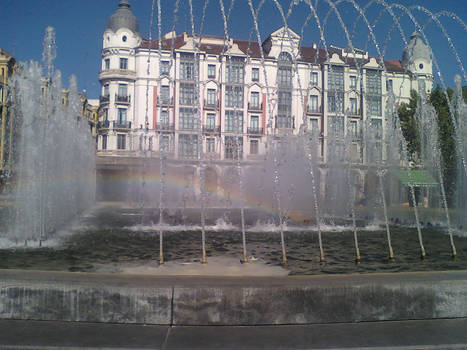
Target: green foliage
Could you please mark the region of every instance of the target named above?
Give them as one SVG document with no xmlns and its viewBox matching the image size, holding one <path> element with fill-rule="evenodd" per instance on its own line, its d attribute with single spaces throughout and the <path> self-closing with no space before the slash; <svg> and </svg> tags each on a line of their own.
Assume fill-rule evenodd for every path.
<svg viewBox="0 0 467 350">
<path fill-rule="evenodd" d="M 441 164 L 447 197 L 451 203 L 456 186 L 456 165 L 457 167 L 456 151 L 455 130 L 452 120 L 446 95 L 440 86 L 438 85 L 431 93 L 428 101 L 435 109 L 438 116 L 438 124 L 439 128 L 438 133 L 440 145 L 441 159 Z M 453 92 L 449 87 L 446 91 L 451 101 L 452 100 Z"/>
<path fill-rule="evenodd" d="M 410 160 L 415 160 L 419 158 L 420 152 L 420 137 L 416 119 L 415 115 L 417 107 L 418 102 L 420 98 L 414 89 L 412 90 L 410 100 L 408 104 L 404 102 L 400 104 L 398 111 L 402 133 L 404 137 L 407 142 L 407 149 Z"/>
</svg>

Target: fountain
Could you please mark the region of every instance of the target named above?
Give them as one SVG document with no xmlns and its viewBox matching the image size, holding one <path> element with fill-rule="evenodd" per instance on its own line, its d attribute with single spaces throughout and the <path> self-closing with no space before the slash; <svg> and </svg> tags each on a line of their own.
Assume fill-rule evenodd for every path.
<svg viewBox="0 0 467 350">
<path fill-rule="evenodd" d="M 176 34 L 184 2 L 152 0 L 148 39 L 142 39 L 128 0 L 120 0 L 117 12 L 110 18 L 103 39 L 101 82 L 102 90 L 97 146 L 82 115 L 76 79 L 72 77 L 65 95 L 53 61 L 56 55 L 55 31 L 47 27 L 44 43 L 43 67 L 34 62 L 22 64 L 9 84 L 17 130 L 13 204 L 0 208 L 0 319 L 8 326 L 19 320 L 66 321 L 71 328 L 82 326 L 73 322 L 144 324 L 146 335 L 127 337 L 133 342 L 151 337 L 168 349 L 186 334 L 191 348 L 216 348 L 227 342 L 231 348 L 243 348 L 248 343 L 281 344 L 283 348 L 308 348 L 325 335 L 366 334 L 358 346 L 377 346 L 409 348 L 435 343 L 441 348 L 464 348 L 467 292 L 466 178 L 467 107 L 461 84 L 467 79 L 461 58 L 439 19 L 447 15 L 467 32 L 467 26 L 455 13 L 432 13 L 421 6 L 407 7 L 382 0 L 370 0 L 363 8 L 357 0 L 293 0 L 286 9 L 280 0 L 219 3 L 222 38 L 203 33 L 214 5 L 188 0 L 185 18 L 191 33 Z M 463 75 L 455 76 L 455 89 L 447 89 L 435 52 L 430 46 L 427 28 L 432 21 L 446 38 Z M 243 7 L 245 17 L 251 15 L 250 40 L 233 39 L 237 5 Z M 402 61 L 385 60 L 395 30 L 405 49 Z M 336 26 L 342 30 L 346 49 L 330 45 L 329 31 Z M 271 9 L 278 14 L 281 28 L 264 37 Z M 376 39 L 385 14 L 392 20 L 384 41 Z M 354 22 L 343 16 L 343 6 L 355 11 Z M 299 35 L 290 28 L 299 28 L 293 16 L 304 19 Z M 417 330 L 423 329 L 431 335 L 422 341 Z M 429 17 L 425 24 L 414 13 L 418 11 Z M 443 85 L 439 88 L 430 88 L 434 78 Z M 209 332 L 201 347 L 196 342 Z M 397 334 L 402 336 L 388 340 L 386 334 Z M 386 343 L 379 341 L 378 333 L 384 333 Z M 311 37 L 319 42 L 306 47 Z M 89 323 L 94 334 L 99 326 Z M 6 335 L 0 334 L 1 349 Z M 379 5 L 380 13 L 369 10 Z M 122 335 L 128 327 L 117 328 Z M 152 38 L 157 24 L 157 40 Z M 318 333 L 309 332 L 318 325 Z"/>
<path fill-rule="evenodd" d="M 98 148 L 98 201 L 111 201 L 114 195 L 121 203 L 119 209 L 100 204 L 87 216 L 79 219 L 79 214 L 92 207 L 95 189 L 91 179 L 94 171 L 93 144 L 84 121 L 70 116 L 79 116 L 79 100 L 75 79 L 71 79 L 67 106 L 62 106 L 60 74 L 54 71 L 53 60 L 56 55 L 54 30 L 48 27 L 44 41 L 44 77 L 38 64 L 25 64 L 10 85 L 16 89 L 16 114 L 21 115 L 15 214 L 9 229 L 2 237 L 27 246 L 46 243 L 75 216 L 80 224 L 58 244 L 77 253 L 72 263 L 63 267 L 73 270 L 96 271 L 108 263 L 144 260 L 158 256 L 159 265 L 171 260 L 207 262 L 209 256 L 241 256 L 242 262 L 255 261 L 286 266 L 291 273 L 362 272 L 380 268 L 387 270 L 463 267 L 466 262 L 463 251 L 465 244 L 465 185 L 464 143 L 466 105 L 462 98 L 461 77 L 456 78 L 456 86 L 447 103 L 454 129 L 458 165 L 456 193 L 447 193 L 444 178 L 436 111 L 430 106 L 426 86 L 431 70 L 411 82 L 418 85 L 420 98 L 415 114 L 422 144 L 419 159 L 414 159 L 403 136 L 398 111 L 401 102 L 408 102 L 407 92 L 402 92 L 405 77 L 392 89 L 394 61 L 383 61 L 391 38 L 389 32 L 384 42 L 378 42 L 373 30 L 385 11 L 392 17 L 406 48 L 401 66 L 412 69 L 418 56 L 417 39 L 424 44 L 444 85 L 435 56 L 423 42 L 429 41 L 410 8 L 376 1 L 383 9 L 373 25 L 357 2 L 349 1 L 358 15 L 350 32 L 339 12 L 337 3 L 326 1 L 329 7 L 324 18 L 310 1 L 292 2 L 287 12 L 277 0 L 271 1 L 283 21 L 283 28 L 265 40 L 260 25 L 262 3 L 257 9 L 250 0 L 245 10 L 251 12 L 251 40 L 241 42 L 231 38 L 231 15 L 235 2 L 228 8 L 220 1 L 223 37 L 215 38 L 203 33 L 208 2 L 204 2 L 199 33 L 195 19 L 198 9 L 189 1 L 191 34 L 177 35 L 179 0 L 166 10 L 153 0 L 148 41 L 139 41 L 124 34 L 124 46 L 133 41 L 148 53 L 144 58 L 145 75 L 157 75 L 156 81 L 145 80 L 138 97 L 116 95 L 115 108 L 134 103 L 138 112 L 127 130 L 128 120 L 119 119 L 101 129 L 98 141 L 119 135 L 127 137 L 126 154 Z M 178 84 L 169 73 L 177 68 L 180 39 L 193 55 L 184 57 L 186 80 L 194 89 L 190 101 L 193 114 L 182 121 L 171 122 L 174 102 L 158 101 L 157 88 Z M 219 92 L 215 106 L 206 105 L 204 91 L 211 88 L 214 80 L 205 78 L 203 55 L 209 45 L 218 45 L 226 62 L 214 76 L 226 73 L 224 85 L 233 92 L 227 99 Z M 262 103 L 244 113 L 251 76 L 244 69 L 251 61 L 258 65 L 257 84 L 261 85 Z M 103 233 L 113 235 L 105 240 L 106 257 L 84 257 L 74 250 L 76 246 L 85 251 L 80 240 L 98 242 Z M 368 43 L 373 43 L 378 57 L 373 59 L 363 50 L 355 48 L 352 35 L 361 19 L 368 32 Z M 323 68 L 330 85 L 320 90 L 318 80 L 312 83 L 302 72 L 305 58 L 310 66 L 334 62 Z M 348 48 L 340 49 L 330 45 L 325 33 L 333 16 L 344 32 Z M 309 11 L 301 29 L 301 36 L 295 37 L 287 22 L 295 7 Z M 417 177 L 423 171 L 435 179 L 429 190 L 434 193 L 429 204 L 420 200 L 421 189 Z M 115 159 L 122 164 L 117 177 L 125 179 L 115 186 L 107 176 L 106 159 Z M 303 46 L 312 20 L 317 25 L 321 48 Z M 409 17 L 419 34 L 407 37 L 395 14 L 396 10 Z M 123 259 L 115 256 L 119 244 L 131 244 L 150 243 Z M 278 83 L 267 69 L 272 45 L 283 80 Z M 221 116 L 208 126 L 207 111 L 220 111 L 223 102 L 231 115 L 219 124 Z M 354 62 L 355 80 L 349 88 L 341 63 Z M 440 243 L 444 236 L 449 237 L 451 256 L 462 255 L 456 262 L 442 260 L 447 246 Z M 118 24 L 118 14 L 129 10 L 128 1 L 121 1 L 118 12 L 108 23 L 112 28 Z M 420 265 L 414 256 L 415 236 L 423 259 L 429 257 L 427 265 Z M 261 114 L 263 128 L 251 121 L 250 110 Z M 113 84 L 112 71 L 100 73 L 103 84 Z M 247 152 L 246 142 L 255 141 L 255 153 Z M 167 73 L 158 75 L 163 60 L 168 62 Z M 111 108 L 104 98 L 101 108 L 108 114 Z M 452 47 L 464 76 L 462 61 L 456 50 Z M 173 23 L 163 23 L 170 17 L 161 15 L 173 12 Z M 172 32 L 162 36 L 162 28 L 172 26 Z M 130 20 L 129 28 L 139 35 L 137 26 Z M 166 120 L 157 114 L 167 110 L 170 117 Z M 445 34 L 437 14 L 432 18 Z M 294 96 L 288 107 L 283 96 Z M 158 39 L 152 40 L 156 22 Z M 112 57 L 110 51 L 104 48 L 104 57 Z M 306 56 L 305 50 L 315 50 L 316 54 Z M 132 156 L 133 166 L 124 163 Z M 316 107 L 310 103 L 318 95 Z M 41 106 L 39 118 L 35 106 Z M 215 141 L 208 147 L 207 138 Z"/>
</svg>

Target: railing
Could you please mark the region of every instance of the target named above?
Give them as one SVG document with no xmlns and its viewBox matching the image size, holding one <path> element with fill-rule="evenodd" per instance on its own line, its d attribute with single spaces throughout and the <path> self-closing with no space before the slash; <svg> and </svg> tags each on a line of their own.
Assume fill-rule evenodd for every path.
<svg viewBox="0 0 467 350">
<path fill-rule="evenodd" d="M 100 103 L 108 103 L 110 99 L 110 96 L 108 95 L 103 95 L 101 96 L 100 97 Z"/>
<path fill-rule="evenodd" d="M 347 111 L 347 114 L 351 116 L 360 116 L 360 109 L 352 110 L 351 109 Z"/>
<path fill-rule="evenodd" d="M 108 129 L 110 126 L 110 122 L 108 120 L 98 121 L 98 126 L 96 127 L 103 129 Z"/>
<path fill-rule="evenodd" d="M 249 102 L 248 105 L 248 110 L 251 111 L 262 111 L 263 107 L 263 104 L 262 103 L 258 104 L 253 104 Z"/>
<path fill-rule="evenodd" d="M 322 106 L 313 107 L 308 105 L 306 110 L 307 114 L 321 114 L 322 112 Z"/>
<path fill-rule="evenodd" d="M 158 97 L 157 104 L 160 106 L 172 106 L 173 104 L 173 97 L 167 98 L 166 96 L 166 98 L 159 96 Z"/>
<path fill-rule="evenodd" d="M 125 122 L 113 121 L 113 128 L 115 129 L 126 130 L 130 130 L 131 128 L 131 122 Z"/>
<path fill-rule="evenodd" d="M 218 104 L 218 103 L 217 99 L 213 101 L 206 99 L 204 99 L 204 107 L 207 108 L 217 108 Z"/>
<path fill-rule="evenodd" d="M 161 124 L 157 124 L 156 126 L 156 130 L 161 131 L 173 131 L 175 128 L 174 124 L 163 123 Z"/>
<path fill-rule="evenodd" d="M 115 97 L 115 102 L 118 103 L 122 103 L 129 104 L 131 101 L 131 97 L 128 95 L 122 95 L 116 94 Z"/>
<path fill-rule="evenodd" d="M 263 128 L 261 127 L 248 127 L 247 129 L 247 133 L 250 134 L 258 135 L 259 134 L 263 134 Z"/>
<path fill-rule="evenodd" d="M 204 125 L 202 129 L 203 129 L 203 132 L 208 133 L 220 133 L 221 131 L 221 127 L 219 126 Z"/>
</svg>

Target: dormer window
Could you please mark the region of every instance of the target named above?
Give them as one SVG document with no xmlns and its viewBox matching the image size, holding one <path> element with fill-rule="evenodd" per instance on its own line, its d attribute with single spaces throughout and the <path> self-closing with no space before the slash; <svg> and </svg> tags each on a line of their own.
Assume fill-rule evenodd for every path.
<svg viewBox="0 0 467 350">
<path fill-rule="evenodd" d="M 423 69 L 424 67 L 423 63 L 420 63 L 419 66 L 420 69 Z"/>
<path fill-rule="evenodd" d="M 124 35 L 122 38 L 122 41 L 125 42 L 127 41 L 127 36 Z"/>
</svg>

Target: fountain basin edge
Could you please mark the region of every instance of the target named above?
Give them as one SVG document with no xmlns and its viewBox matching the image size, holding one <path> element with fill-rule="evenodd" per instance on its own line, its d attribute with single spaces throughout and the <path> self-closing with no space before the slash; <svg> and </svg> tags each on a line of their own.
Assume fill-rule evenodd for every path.
<svg viewBox="0 0 467 350">
<path fill-rule="evenodd" d="M 317 324 L 323 323 L 463 318 L 467 317 L 467 271 L 391 273 L 317 276 L 259 277 L 152 276 L 12 270 L 0 270 L 0 319 L 63 321 L 171 325 L 250 325 Z"/>
</svg>

